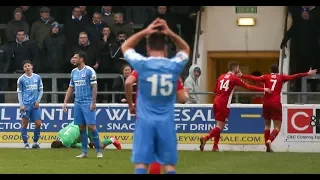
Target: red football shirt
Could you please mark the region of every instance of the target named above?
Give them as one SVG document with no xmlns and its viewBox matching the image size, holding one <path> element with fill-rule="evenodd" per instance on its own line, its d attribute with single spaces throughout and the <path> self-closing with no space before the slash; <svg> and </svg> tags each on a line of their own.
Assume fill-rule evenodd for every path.
<svg viewBox="0 0 320 180">
<path fill-rule="evenodd" d="M 229 72 L 225 74 L 223 74 L 221 75 L 216 82 L 213 92 L 214 92 L 216 96 L 215 95 L 214 104 L 220 108 L 230 108 L 231 100 L 232 100 L 232 96 L 234 89 L 236 86 L 240 86 L 245 88 L 249 90 L 256 91 L 264 91 L 264 88 L 261 88 L 253 86 L 243 82 L 240 78 L 234 75 L 233 73 Z"/>
<path fill-rule="evenodd" d="M 265 104 L 270 103 L 281 103 L 281 93 L 283 85 L 285 82 L 301 77 L 308 76 L 308 73 L 300 73 L 292 75 L 285 75 L 273 73 L 269 74 L 266 74 L 259 77 L 250 75 L 242 75 L 241 77 L 245 79 L 262 82 L 264 83 L 265 88 L 269 88 L 272 92 L 269 94 L 270 93 L 265 93 L 264 96 L 264 100 L 263 100 Z"/>
<path fill-rule="evenodd" d="M 184 89 L 183 84 L 180 76 L 177 83 L 177 91 Z M 131 73 L 131 75 L 137 78 L 135 79 L 138 79 L 138 74 L 135 70 Z M 137 93 L 136 95 L 136 97 L 135 102 L 137 98 Z M 137 88 L 138 90 L 138 85 Z"/>
</svg>

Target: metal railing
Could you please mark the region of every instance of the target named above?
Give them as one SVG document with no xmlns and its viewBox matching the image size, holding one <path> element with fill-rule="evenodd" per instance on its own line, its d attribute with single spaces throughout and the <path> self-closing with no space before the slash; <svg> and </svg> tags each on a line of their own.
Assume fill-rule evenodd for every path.
<svg viewBox="0 0 320 180">
<path fill-rule="evenodd" d="M 65 91 L 58 91 L 58 79 L 68 79 L 70 78 L 70 74 L 64 74 L 58 73 L 56 74 L 39 74 L 42 78 L 43 79 L 51 79 L 52 91 L 45 91 L 44 94 L 51 94 L 51 97 L 52 103 L 58 103 L 58 100 L 57 95 L 61 94 L 65 94 Z M 316 75 L 314 76 L 310 76 L 302 78 L 302 91 L 304 92 L 282 92 L 282 94 L 290 95 L 294 95 L 297 97 L 296 102 L 296 103 L 300 104 L 302 103 L 306 103 L 306 96 L 309 95 L 320 95 L 320 92 L 307 92 L 307 80 L 310 79 L 320 79 L 320 75 Z M 239 103 L 240 96 L 243 95 L 254 95 L 263 94 L 263 92 L 234 92 L 235 103 Z M 119 76 L 119 74 L 97 74 L 98 80 L 101 79 L 113 79 Z M 20 74 L 0 74 L 0 79 L 16 79 L 22 75 Z M 124 94 L 124 92 L 115 92 L 110 91 L 106 92 L 98 92 L 98 94 L 101 94 L 112 95 L 112 102 L 115 102 L 115 95 L 122 94 Z M 0 94 L 16 94 L 16 91 L 0 91 Z M 213 92 L 201 92 L 197 93 L 189 93 L 191 94 L 208 95 L 213 94 Z"/>
</svg>

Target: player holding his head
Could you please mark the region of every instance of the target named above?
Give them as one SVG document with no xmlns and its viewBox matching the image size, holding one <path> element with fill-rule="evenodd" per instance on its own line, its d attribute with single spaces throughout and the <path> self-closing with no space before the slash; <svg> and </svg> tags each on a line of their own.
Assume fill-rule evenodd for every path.
<svg viewBox="0 0 320 180">
<path fill-rule="evenodd" d="M 18 78 L 17 82 L 17 86 L 18 98 L 20 106 L 20 112 L 22 120 L 21 133 L 22 138 L 25 145 L 25 150 L 30 148 L 28 141 L 27 129 L 29 121 L 34 122 L 35 124 L 33 143 L 32 148 L 40 148 L 38 141 L 40 137 L 41 125 L 41 112 L 39 106 L 43 93 L 43 85 L 41 77 L 33 72 L 33 66 L 31 61 L 27 60 L 23 62 L 23 69 L 25 73 Z"/>
<path fill-rule="evenodd" d="M 200 149 L 202 152 L 207 141 L 214 137 L 214 143 L 212 151 L 219 151 L 218 145 L 220 138 L 221 131 L 223 130 L 228 119 L 230 111 L 230 106 L 234 89 L 236 86 L 240 86 L 249 90 L 254 91 L 261 91 L 270 92 L 270 89 L 266 88 L 261 88 L 244 83 L 240 78 L 235 75 L 240 72 L 239 67 L 239 63 L 234 61 L 230 61 L 228 65 L 229 72 L 220 76 L 216 82 L 214 89 L 215 96 L 213 105 L 214 113 L 214 118 L 216 122 L 216 127 L 211 130 L 207 136 L 200 138 Z"/>
<path fill-rule="evenodd" d="M 277 64 L 273 64 L 270 69 L 271 73 L 269 74 L 265 74 L 259 77 L 255 76 L 247 75 L 242 75 L 240 72 L 239 75 L 241 78 L 250 80 L 254 81 L 263 82 L 265 87 L 271 89 L 271 93 L 269 94 L 265 93 L 263 100 L 263 116 L 265 120 L 265 126 L 264 135 L 266 147 L 266 152 L 272 152 L 271 144 L 277 136 L 280 131 L 282 122 L 282 112 L 281 93 L 283 85 L 286 82 L 300 77 L 309 76 L 316 74 L 317 69 L 312 70 L 311 67 L 308 72 L 304 73 L 300 73 L 291 75 L 287 75 L 279 74 L 279 68 Z M 273 120 L 274 128 L 270 134 L 271 120 Z"/>
<path fill-rule="evenodd" d="M 85 128 L 88 128 L 91 132 L 91 133 L 95 147 L 100 147 L 100 143 L 99 134 L 96 128 L 96 108 L 97 86 L 97 80 L 96 73 L 92 67 L 85 65 L 86 53 L 81 51 L 75 53 L 71 60 L 72 64 L 77 67 L 71 71 L 71 76 L 70 83 L 64 101 L 63 109 L 66 113 L 67 102 L 74 92 L 75 96 L 74 109 L 74 124 L 80 126 L 80 134 L 82 146 L 82 153 L 75 157 L 79 158 L 83 158 L 88 156 L 88 135 Z M 96 148 L 98 158 L 102 158 L 103 156 L 100 148 Z"/>
<path fill-rule="evenodd" d="M 58 138 L 58 140 L 52 142 L 51 147 L 52 148 L 82 148 L 82 146 L 80 136 L 80 130 L 79 126 L 74 124 L 74 122 L 72 122 L 67 126 L 63 128 L 59 131 L 57 136 Z M 111 138 L 101 141 L 100 145 L 98 148 L 104 149 L 107 146 L 111 144 L 113 144 L 116 148 L 120 150 L 121 149 L 121 145 L 119 141 L 116 138 L 112 137 Z M 93 143 L 91 143 L 93 140 L 92 136 L 90 131 L 86 130 L 88 134 L 89 140 L 90 140 L 89 147 L 94 147 L 96 148 Z"/>
<path fill-rule="evenodd" d="M 178 160 L 177 147 L 177 143 L 174 119 L 174 104 L 176 100 L 176 95 L 177 83 L 180 74 L 188 61 L 189 47 L 186 42 L 168 28 L 167 23 L 163 20 L 157 18 L 145 29 L 131 36 L 127 41 L 123 43 L 121 48 L 126 59 L 137 72 L 139 75 L 138 82 L 139 88 L 137 94 L 137 119 L 134 134 L 132 160 L 135 164 L 135 174 L 147 174 L 148 165 L 154 162 L 159 162 L 163 165 L 165 173 L 170 174 L 175 174 L 176 170 L 175 166 Z M 165 43 L 165 37 L 170 37 L 180 51 L 178 52 L 176 56 L 170 59 L 166 58 Z M 150 57 L 145 57 L 135 52 L 134 47 L 147 36 L 147 50 Z M 135 109 L 132 99 L 126 93 L 129 107 L 131 112 Z"/>
<path fill-rule="evenodd" d="M 133 71 L 131 75 L 126 79 L 125 85 L 126 97 L 132 99 L 133 85 L 137 83 L 138 79 L 138 73 L 135 71 Z M 189 96 L 189 91 L 188 89 L 183 87 L 183 84 L 181 78 L 179 78 L 177 85 L 177 90 L 176 95 L 179 103 L 184 103 L 188 100 Z M 157 162 L 155 162 L 150 165 L 149 173 L 152 174 L 160 174 L 161 172 L 161 165 Z M 135 114 L 135 111 L 129 113 L 134 114 Z M 137 95 L 136 98 L 137 100 Z M 134 103 L 136 103 L 135 101 Z M 137 118 L 137 115 L 136 116 Z"/>
</svg>

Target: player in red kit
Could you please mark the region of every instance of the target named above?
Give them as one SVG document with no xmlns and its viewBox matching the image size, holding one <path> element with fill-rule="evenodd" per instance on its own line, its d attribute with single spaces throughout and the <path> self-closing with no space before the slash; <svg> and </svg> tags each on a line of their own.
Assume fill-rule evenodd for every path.
<svg viewBox="0 0 320 180">
<path fill-rule="evenodd" d="M 183 84 L 181 78 L 179 78 L 177 86 L 177 94 L 178 102 L 180 103 L 184 103 L 188 100 L 189 96 L 188 93 L 188 89 L 184 89 Z M 125 83 L 130 85 L 131 88 L 135 83 L 139 82 L 138 81 L 138 73 L 135 71 L 133 71 L 131 75 L 127 78 Z M 156 162 L 155 162 L 150 165 L 149 173 L 152 174 L 161 174 L 161 167 L 160 163 Z M 126 90 L 126 94 L 129 96 L 133 97 L 132 96 L 132 89 L 128 88 L 125 88 Z M 127 91 L 131 91 L 131 96 L 130 94 L 128 95 L 127 92 Z M 130 112 L 131 114 L 135 114 L 135 112 Z M 136 94 L 136 98 L 137 100 L 137 96 Z M 128 87 L 130 86 L 125 86 Z"/>
<path fill-rule="evenodd" d="M 265 94 L 263 100 L 263 116 L 265 120 L 265 127 L 264 134 L 266 149 L 267 152 L 272 152 L 271 144 L 277 136 L 280 131 L 282 122 L 282 112 L 281 93 L 283 85 L 285 82 L 301 77 L 308 76 L 316 74 L 317 70 L 316 69 L 312 70 L 311 67 L 308 72 L 304 73 L 300 73 L 291 75 L 285 75 L 279 74 L 279 69 L 277 64 L 271 65 L 271 73 L 260 76 L 260 77 L 248 75 L 243 75 L 239 72 L 239 77 L 245 79 L 254 81 L 263 82 L 265 87 L 271 89 L 271 94 Z M 274 128 L 272 132 L 270 133 L 271 120 L 273 120 Z"/>
<path fill-rule="evenodd" d="M 224 128 L 230 112 L 230 106 L 234 89 L 237 85 L 253 91 L 261 91 L 270 92 L 270 89 L 266 88 L 262 88 L 250 85 L 242 82 L 240 78 L 235 75 L 239 73 L 239 63 L 231 61 L 228 65 L 229 72 L 220 76 L 216 82 L 214 89 L 215 96 L 213 106 L 214 116 L 216 123 L 216 127 L 211 130 L 207 136 L 200 138 L 200 150 L 203 151 L 205 146 L 206 142 L 214 137 L 214 143 L 212 151 L 219 151 L 218 145 L 220 137 L 220 133 Z"/>
</svg>

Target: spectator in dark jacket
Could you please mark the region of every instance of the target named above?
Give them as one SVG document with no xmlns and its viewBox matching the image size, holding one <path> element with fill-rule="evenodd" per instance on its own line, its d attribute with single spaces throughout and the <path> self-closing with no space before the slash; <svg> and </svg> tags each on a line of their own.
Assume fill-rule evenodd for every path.
<svg viewBox="0 0 320 180">
<path fill-rule="evenodd" d="M 17 30 L 23 29 L 25 33 L 25 34 L 29 34 L 30 29 L 28 23 L 23 20 L 22 19 L 22 10 L 20 8 L 16 8 L 13 13 L 13 19 L 9 22 L 7 27 L 6 30 L 6 35 L 7 41 L 15 41 L 16 37 L 16 34 Z"/>
<path fill-rule="evenodd" d="M 0 73 L 8 73 L 8 65 L 9 65 L 7 53 L 7 46 L 3 45 L 0 45 Z M 0 91 L 5 91 L 8 85 L 8 79 L 1 78 L 0 81 L 1 86 L 0 87 Z M 0 103 L 5 103 L 5 96 L 4 94 L 0 94 Z"/>
<path fill-rule="evenodd" d="M 147 22 L 147 20 L 156 14 L 156 9 L 153 7 L 155 6 L 127 6 L 125 7 L 126 11 L 126 21 L 132 24 L 142 24 L 142 25 Z"/>
<path fill-rule="evenodd" d="M 102 13 L 96 12 L 93 14 L 92 21 L 89 25 L 88 24 L 85 31 L 88 33 L 90 42 L 95 44 L 100 43 L 101 36 L 103 27 L 107 25 L 105 23 L 101 21 L 101 14 Z"/>
<path fill-rule="evenodd" d="M 124 59 L 123 52 L 122 54 L 121 47 L 122 43 L 126 41 L 127 37 L 125 33 L 125 32 L 120 31 L 117 36 L 117 40 L 111 43 L 112 44 L 108 47 L 110 48 L 111 61 L 110 61 L 112 65 L 113 71 L 111 72 L 119 72 L 119 71 L 124 64 L 126 64 L 125 60 Z"/>
<path fill-rule="evenodd" d="M 86 52 L 87 55 L 86 64 L 90 66 L 96 70 L 99 66 L 100 57 L 101 57 L 99 49 L 97 45 L 90 42 L 88 38 L 88 34 L 85 32 L 80 32 L 79 37 L 79 41 L 78 45 L 74 46 L 73 46 L 71 51 L 69 51 L 69 59 L 73 56 L 74 52 L 81 51 L 79 50 Z"/>
<path fill-rule="evenodd" d="M 127 64 L 124 64 L 121 69 L 121 75 L 115 79 L 114 80 L 113 84 L 112 91 L 119 92 L 124 92 L 124 85 L 126 78 L 130 75 L 132 71 L 131 67 Z M 120 94 L 122 95 L 115 95 L 115 103 L 126 103 L 127 101 L 125 97 L 125 94 Z"/>
<path fill-rule="evenodd" d="M 67 38 L 68 43 L 71 46 L 77 45 L 79 42 L 79 33 L 85 30 L 85 28 L 88 24 L 88 22 L 87 20 L 82 18 L 81 14 L 80 9 L 79 7 L 74 7 L 72 12 L 72 16 L 67 19 L 63 29 L 64 29 L 64 33 L 66 38 Z"/>
<path fill-rule="evenodd" d="M 111 26 L 115 24 L 114 15 L 114 13 L 112 11 L 112 6 L 102 6 L 101 10 L 102 14 L 102 21 L 106 23 L 109 26 Z"/>
<path fill-rule="evenodd" d="M 111 30 L 113 34 L 117 36 L 119 31 L 124 32 L 125 32 L 128 37 L 132 35 L 133 33 L 132 25 L 124 22 L 123 15 L 124 17 L 123 13 L 117 12 L 119 13 L 116 13 L 114 17 L 115 17 L 115 23 L 114 25 L 110 25 Z"/>
<path fill-rule="evenodd" d="M 160 18 L 166 20 L 167 23 L 169 28 L 176 33 L 178 33 L 178 30 L 176 22 L 174 16 L 172 14 L 167 12 L 167 6 L 158 6 L 157 8 L 157 12 L 154 16 L 150 17 L 148 21 L 145 23 L 145 27 L 146 27 L 153 21 L 157 18 Z"/>
<path fill-rule="evenodd" d="M 8 53 L 11 66 L 13 70 L 13 72 L 23 72 L 22 66 L 22 62 L 26 60 L 28 60 L 32 61 L 37 70 L 40 68 L 38 64 L 38 53 L 36 45 L 33 41 L 29 40 L 29 36 L 25 35 L 24 30 L 18 30 L 16 36 L 16 41 L 8 43 Z"/>
<path fill-rule="evenodd" d="M 50 34 L 51 29 L 51 25 L 54 21 L 54 18 L 50 16 L 50 9 L 47 7 L 42 7 L 40 10 L 40 18 L 37 20 L 32 24 L 30 36 L 31 40 L 35 41 L 36 44 L 38 49 L 40 50 L 42 49 L 43 41 L 46 36 Z"/>
<path fill-rule="evenodd" d="M 66 39 L 64 35 L 60 33 L 60 25 L 56 22 L 54 23 L 53 23 L 51 27 L 52 27 L 51 34 L 45 37 L 44 41 L 43 42 L 43 47 L 42 51 L 43 57 L 42 62 L 43 60 L 43 66 L 42 70 L 45 72 L 50 73 L 55 73 L 64 72 L 64 65 L 69 64 L 69 61 L 67 60 L 66 53 Z"/>
<path fill-rule="evenodd" d="M 84 20 L 88 22 L 90 22 L 90 18 L 88 13 L 86 9 L 86 6 L 79 6 L 81 14 L 81 16 L 83 19 Z"/>
<path fill-rule="evenodd" d="M 22 19 L 27 22 L 30 28 L 31 28 L 33 22 L 38 19 L 39 14 L 34 12 L 38 11 L 36 7 L 30 6 L 32 7 L 28 6 L 21 6 L 19 7 L 22 11 L 23 15 Z"/>
<path fill-rule="evenodd" d="M 114 43 L 115 39 L 109 27 L 108 28 L 107 26 L 103 28 L 101 41 L 100 42 L 101 54 L 101 58 L 98 70 L 97 72 L 102 73 L 108 73 L 117 72 L 119 71 L 115 71 L 112 62 L 110 52 L 110 47 L 113 41 Z"/>
</svg>

